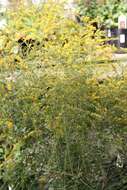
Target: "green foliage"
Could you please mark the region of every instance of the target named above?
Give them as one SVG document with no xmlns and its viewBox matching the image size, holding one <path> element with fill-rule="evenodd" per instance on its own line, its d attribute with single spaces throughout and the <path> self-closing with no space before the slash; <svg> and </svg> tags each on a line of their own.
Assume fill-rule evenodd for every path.
<svg viewBox="0 0 127 190">
<path fill-rule="evenodd" d="M 119 156 L 125 158 L 126 154 L 126 128 L 127 122 L 126 118 L 127 106 L 127 90 L 126 86 L 127 78 L 108 80 L 101 84 L 93 76 L 90 63 L 96 63 L 111 57 L 111 47 L 104 44 L 105 40 L 102 40 L 102 33 L 98 30 L 96 33 L 89 18 L 83 18 L 83 25 L 78 24 L 64 16 L 62 6 L 54 3 L 49 2 L 39 9 L 32 7 L 28 9 L 20 9 L 18 13 L 8 14 L 11 19 L 5 31 L 1 33 L 0 39 L 2 44 L 1 48 L 0 71 L 0 138 L 1 145 L 0 150 L 0 162 L 1 178 L 5 184 L 8 184 L 16 190 L 43 190 L 47 187 L 54 189 L 69 190 L 86 190 L 95 189 L 99 190 L 106 186 L 110 190 L 115 190 L 110 188 L 114 182 L 110 183 L 106 183 L 110 178 L 104 164 Z M 17 40 L 23 36 L 25 40 L 30 39 L 34 39 L 40 41 L 39 45 L 35 44 L 33 48 L 24 56 L 21 51 L 14 51 L 18 45 Z M 117 170 L 117 162 L 114 162 Z"/>
<path fill-rule="evenodd" d="M 94 0 L 87 2 L 88 1 L 84 2 L 83 0 L 79 1 L 78 2 L 78 11 L 80 14 L 81 15 L 87 16 L 91 18 L 96 18 L 97 16 L 98 9 L 98 5 L 97 0 Z"/>
<path fill-rule="evenodd" d="M 88 6 L 81 0 L 79 4 L 79 13 L 82 15 L 87 15 L 91 18 L 95 18 L 98 17 L 100 24 L 100 25 L 104 25 L 107 28 L 118 27 L 118 17 L 121 15 L 127 15 L 127 5 L 125 1 L 121 0 L 107 0 L 105 3 L 99 4 L 98 1 L 94 0 L 95 1 L 91 1 L 90 5 Z"/>
<path fill-rule="evenodd" d="M 127 16 L 127 6 L 125 2 L 123 1 L 116 1 L 110 2 L 112 1 L 107 1 L 107 3 L 106 4 L 102 6 L 103 7 L 99 9 L 99 16 L 101 20 L 102 18 L 102 22 L 106 25 L 106 27 L 110 28 L 111 27 L 118 27 L 118 18 L 119 16 L 125 14 L 123 15 Z"/>
</svg>

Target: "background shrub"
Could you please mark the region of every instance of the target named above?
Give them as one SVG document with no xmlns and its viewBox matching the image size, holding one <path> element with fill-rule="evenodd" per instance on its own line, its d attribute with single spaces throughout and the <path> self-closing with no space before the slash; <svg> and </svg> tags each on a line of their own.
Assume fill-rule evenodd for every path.
<svg viewBox="0 0 127 190">
<path fill-rule="evenodd" d="M 78 3 L 77 10 L 81 16 L 82 15 L 89 16 L 91 18 L 97 18 L 98 16 L 98 27 L 105 29 L 103 28 L 118 28 L 118 17 L 123 14 L 126 15 L 127 11 L 126 1 L 122 0 L 111 0 L 101 1 L 95 0 L 89 1 L 79 0 Z"/>
</svg>

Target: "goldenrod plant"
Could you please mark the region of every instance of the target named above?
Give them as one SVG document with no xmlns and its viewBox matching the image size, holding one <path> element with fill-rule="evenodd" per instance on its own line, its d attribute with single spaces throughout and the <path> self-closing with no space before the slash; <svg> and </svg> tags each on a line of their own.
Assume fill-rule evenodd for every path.
<svg viewBox="0 0 127 190">
<path fill-rule="evenodd" d="M 95 32 L 95 28 L 91 25 L 93 21 L 89 21 L 89 18 L 82 18 L 83 26 L 70 19 L 65 17 L 65 11 L 63 11 L 63 6 L 54 3 L 48 2 L 50 3 L 46 3 L 41 7 L 22 7 L 8 15 L 8 24 L 5 30 L 1 32 L 1 55 L 3 52 L 3 57 L 7 53 L 6 57 L 9 56 L 10 61 L 14 59 L 18 59 L 23 58 L 22 51 L 22 44 L 18 43 L 18 39 L 23 39 L 27 43 L 30 39 L 35 41 L 35 47 L 31 54 L 26 57 L 30 59 L 37 58 L 43 56 L 43 62 L 48 62 L 47 57 L 49 60 L 52 56 L 52 61 L 59 62 L 66 62 L 66 57 L 70 57 L 70 61 L 74 63 L 77 59 L 80 62 L 81 60 L 84 61 L 100 60 L 105 60 L 110 57 L 111 48 L 104 45 L 105 39 L 102 39 L 103 33 L 99 30 Z M 31 46 L 28 42 L 28 47 L 25 51 L 25 55 L 29 54 Z M 91 57 L 88 55 L 91 54 Z"/>
<path fill-rule="evenodd" d="M 0 184 L 1 182 L 0 190 L 4 190 L 9 186 L 15 190 L 43 190 L 47 189 L 60 190 L 89 190 L 94 189 L 99 190 L 104 188 L 110 190 L 116 190 L 117 184 L 121 188 L 126 185 L 126 170 L 124 167 L 126 163 L 126 128 L 127 122 L 126 118 L 127 106 L 127 90 L 126 85 L 127 79 L 125 75 L 112 79 L 108 78 L 100 83 L 90 68 L 95 66 L 100 61 L 109 61 L 113 49 L 105 44 L 105 39 L 102 39 L 102 33 L 98 29 L 96 32 L 89 18 L 84 17 L 81 25 L 70 19 L 65 17 L 63 5 L 49 1 L 41 7 L 20 8 L 15 12 L 8 14 L 9 22 L 5 30 L 1 31 L 0 72 Z M 25 55 L 21 48 L 23 46 L 17 40 L 21 39 L 25 42 L 32 42 L 27 40 L 35 40 L 34 45 L 28 44 Z M 111 179 L 113 173 L 108 174 L 110 167 L 117 175 Z M 118 176 L 123 176 L 124 180 L 120 178 L 119 185 L 115 180 Z"/>
</svg>

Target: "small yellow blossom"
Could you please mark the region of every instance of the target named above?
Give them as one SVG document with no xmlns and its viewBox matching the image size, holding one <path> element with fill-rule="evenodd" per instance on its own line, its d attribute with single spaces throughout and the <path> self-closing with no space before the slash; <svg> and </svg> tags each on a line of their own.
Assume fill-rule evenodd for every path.
<svg viewBox="0 0 127 190">
<path fill-rule="evenodd" d="M 13 128 L 13 122 L 11 121 L 7 121 L 7 126 L 9 129 Z"/>
<path fill-rule="evenodd" d="M 11 83 L 7 83 L 7 85 L 6 85 L 8 90 L 11 91 L 12 89 L 12 87 Z"/>
</svg>

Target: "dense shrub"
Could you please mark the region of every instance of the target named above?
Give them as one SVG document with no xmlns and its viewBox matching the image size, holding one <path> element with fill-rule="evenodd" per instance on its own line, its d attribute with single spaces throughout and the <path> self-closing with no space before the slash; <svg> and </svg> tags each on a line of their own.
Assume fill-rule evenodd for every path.
<svg viewBox="0 0 127 190">
<path fill-rule="evenodd" d="M 127 109 L 126 102 L 127 97 L 126 78 L 107 80 L 100 84 L 93 75 L 90 63 L 95 63 L 101 60 L 107 60 L 111 54 L 111 48 L 105 45 L 101 37 L 102 33 L 98 30 L 95 34 L 94 28 L 88 18 L 83 19 L 84 24 L 80 25 L 69 19 L 64 17 L 62 7 L 50 2 L 40 9 L 33 7 L 26 9 L 22 9 L 17 13 L 9 15 L 13 19 L 1 36 L 1 41 L 3 41 L 1 52 L 0 99 L 0 140 L 1 144 L 0 149 L 0 164 L 1 178 L 3 185 L 0 187 L 4 190 L 7 183 L 16 190 L 43 190 L 47 188 L 52 189 L 71 190 L 69 189 L 78 190 L 101 189 L 106 188 L 110 190 L 116 189 L 114 177 L 110 176 L 108 171 L 113 166 L 116 173 L 125 172 L 126 154 L 126 127 L 127 123 L 126 116 Z M 23 35 L 26 40 L 30 38 L 39 41 L 39 46 L 35 45 L 31 51 L 24 56 L 20 51 L 16 52 L 14 51 L 18 44 L 17 41 L 21 36 L 17 36 L 17 32 Z M 126 185 L 126 178 L 118 184 Z"/>
</svg>

